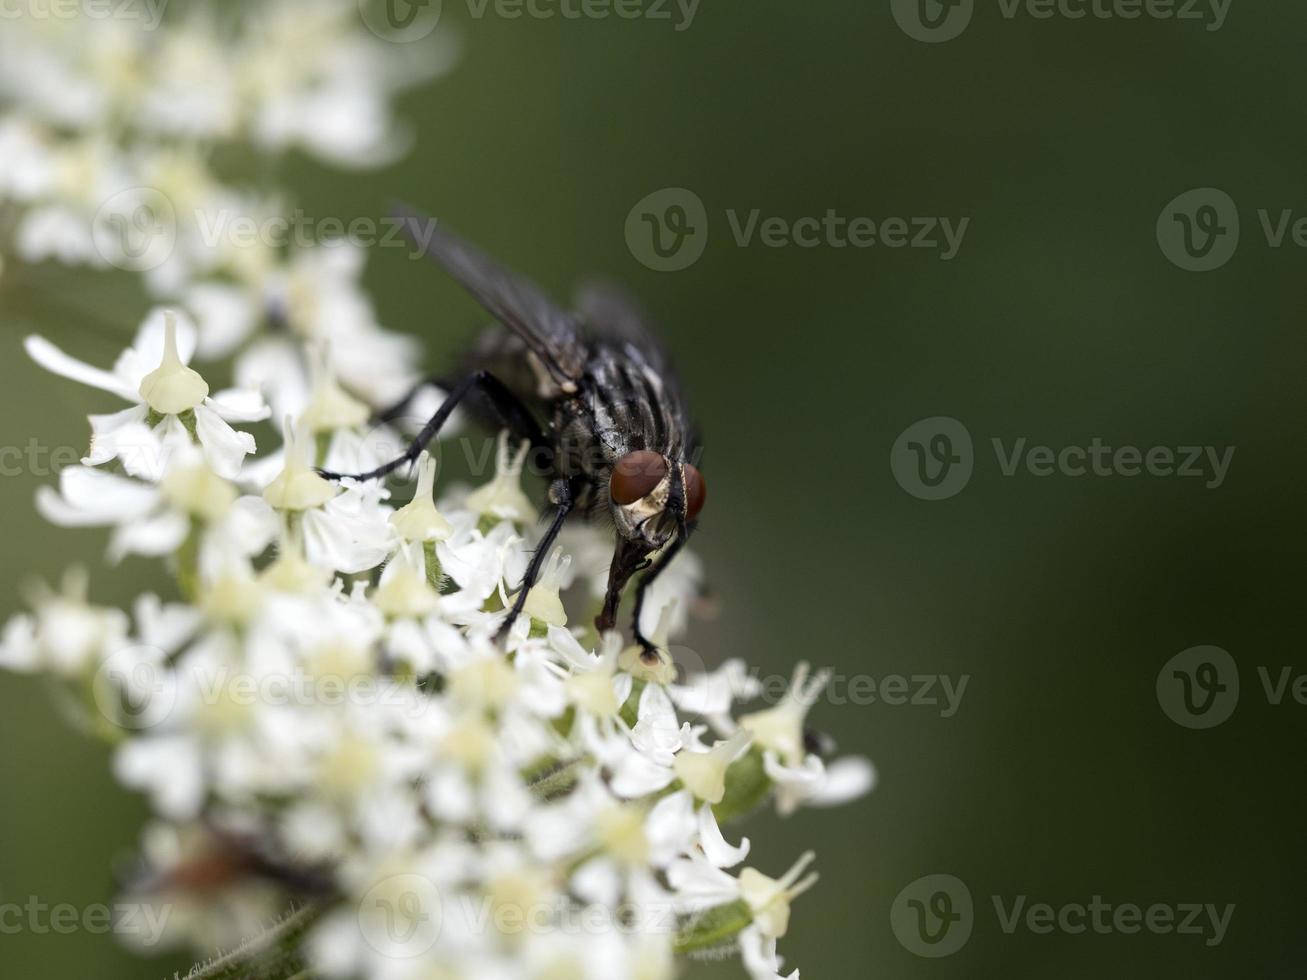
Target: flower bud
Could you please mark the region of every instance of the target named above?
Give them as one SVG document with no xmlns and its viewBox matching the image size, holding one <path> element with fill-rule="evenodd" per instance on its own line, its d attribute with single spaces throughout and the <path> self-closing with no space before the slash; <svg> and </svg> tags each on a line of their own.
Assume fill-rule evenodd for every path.
<svg viewBox="0 0 1307 980">
<path fill-rule="evenodd" d="M 528 593 L 523 608 L 523 614 L 548 625 L 561 627 L 566 625 L 567 617 L 560 595 L 563 580 L 570 566 L 571 557 L 562 555 L 562 550 L 556 548 L 549 558 L 543 571 Z M 508 606 L 512 607 L 517 597 L 516 593 L 508 598 Z"/>
<path fill-rule="evenodd" d="M 371 414 L 367 405 L 347 393 L 337 382 L 335 373 L 331 366 L 329 352 L 325 344 L 319 346 L 314 355 L 312 367 L 313 380 L 308 404 L 300 418 L 300 423 L 308 432 L 315 433 L 354 428 L 366 424 Z"/>
<path fill-rule="evenodd" d="M 744 868 L 739 877 L 741 896 L 753 912 L 754 922 L 765 936 L 782 939 L 788 929 L 791 902 L 812 887 L 819 877 L 815 872 L 800 881 L 799 877 L 815 858 L 814 852 L 810 851 L 804 854 L 780 880 L 772 879 L 751 868 Z"/>
<path fill-rule="evenodd" d="M 318 475 L 309 464 L 309 454 L 312 450 L 311 442 L 297 433 L 288 416 L 284 424 L 285 461 L 282 471 L 263 491 L 263 497 L 274 508 L 290 511 L 301 511 L 320 506 L 335 497 L 341 489 Z"/>
<path fill-rule="evenodd" d="M 801 765 L 806 755 L 803 734 L 806 716 L 830 679 L 829 671 L 820 672 L 808 682 L 810 667 L 806 662 L 796 666 L 790 688 L 779 704 L 772 708 L 743 716 L 740 720 L 740 726 L 754 734 L 758 745 L 776 752 L 789 766 Z"/>
<path fill-rule="evenodd" d="M 209 387 L 199 373 L 185 365 L 181 360 L 178 352 L 176 338 L 176 313 L 169 310 L 164 313 L 165 323 L 164 351 L 160 365 L 144 377 L 139 386 L 139 394 L 152 410 L 162 415 L 175 415 L 193 409 L 204 401 L 209 392 Z"/>
<path fill-rule="evenodd" d="M 510 454 L 507 431 L 502 431 L 498 438 L 496 461 L 496 474 L 492 481 L 470 494 L 466 501 L 466 506 L 476 513 L 498 520 L 510 520 L 516 523 L 527 523 L 535 518 L 536 510 L 519 485 L 529 443 L 523 441 L 519 452 L 515 455 Z"/>
<path fill-rule="evenodd" d="M 720 742 L 707 752 L 697 752 L 687 749 L 680 752 L 675 756 L 673 767 L 676 774 L 683 784 L 694 796 L 711 804 L 720 803 L 725 796 L 725 781 L 728 768 L 747 748 L 752 736 L 741 729 L 725 741 Z"/>
<path fill-rule="evenodd" d="M 416 493 L 412 501 L 392 514 L 389 519 L 401 537 L 410 542 L 429 542 L 446 540 L 452 532 L 451 524 L 436 508 L 433 497 L 437 465 L 435 459 L 424 451 L 418 459 L 418 483 Z"/>
</svg>

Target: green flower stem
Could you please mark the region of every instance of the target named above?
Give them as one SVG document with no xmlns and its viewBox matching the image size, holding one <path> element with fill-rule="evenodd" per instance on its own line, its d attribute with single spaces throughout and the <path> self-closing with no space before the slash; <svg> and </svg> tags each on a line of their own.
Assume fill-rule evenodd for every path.
<svg viewBox="0 0 1307 980">
<path fill-rule="evenodd" d="M 638 678 L 634 678 L 630 695 L 619 711 L 619 717 L 629 728 L 634 729 L 638 721 L 638 708 L 641 695 L 648 681 Z"/>
<path fill-rule="evenodd" d="M 426 571 L 426 578 L 429 585 L 438 592 L 440 591 L 443 577 L 442 569 L 436 553 L 436 542 L 428 541 L 423 544 L 424 563 Z"/>
<path fill-rule="evenodd" d="M 323 913 L 325 907 L 318 905 L 307 905 L 289 913 L 261 934 L 246 940 L 238 947 L 192 969 L 182 980 L 293 980 L 310 975 L 301 953 L 301 941 Z"/>
</svg>

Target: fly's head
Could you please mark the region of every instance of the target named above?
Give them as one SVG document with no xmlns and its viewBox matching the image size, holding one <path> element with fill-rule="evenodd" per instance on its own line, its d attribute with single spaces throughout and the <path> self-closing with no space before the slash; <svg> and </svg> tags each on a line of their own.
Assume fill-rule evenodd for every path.
<svg viewBox="0 0 1307 980">
<path fill-rule="evenodd" d="M 601 631 L 613 628 L 622 591 L 633 575 L 648 566 L 652 556 L 662 548 L 686 538 L 706 499 L 706 485 L 698 469 L 692 464 L 651 451 L 641 450 L 625 454 L 613 467 L 609 482 L 610 511 L 617 530 L 617 545 L 610 568 L 608 587 L 602 611 L 595 623 Z"/>
<path fill-rule="evenodd" d="M 609 497 L 611 514 L 620 539 L 629 544 L 631 551 L 641 551 L 646 556 L 661 549 L 678 535 L 684 537 L 702 509 L 706 498 L 706 484 L 699 470 L 692 464 L 648 450 L 638 450 L 626 454 L 614 464 L 609 483 Z"/>
</svg>

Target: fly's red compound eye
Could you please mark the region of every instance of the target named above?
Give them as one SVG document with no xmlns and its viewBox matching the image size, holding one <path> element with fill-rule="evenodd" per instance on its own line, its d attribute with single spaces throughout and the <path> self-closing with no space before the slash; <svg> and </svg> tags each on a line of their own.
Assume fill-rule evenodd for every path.
<svg viewBox="0 0 1307 980">
<path fill-rule="evenodd" d="M 707 494 L 706 483 L 701 473 L 694 465 L 686 463 L 685 471 L 686 518 L 691 521 L 697 518 L 705 503 Z"/>
<path fill-rule="evenodd" d="M 660 453 L 644 450 L 628 453 L 617 462 L 610 479 L 610 498 L 619 505 L 632 504 L 651 493 L 664 478 L 668 471 L 667 461 Z"/>
</svg>

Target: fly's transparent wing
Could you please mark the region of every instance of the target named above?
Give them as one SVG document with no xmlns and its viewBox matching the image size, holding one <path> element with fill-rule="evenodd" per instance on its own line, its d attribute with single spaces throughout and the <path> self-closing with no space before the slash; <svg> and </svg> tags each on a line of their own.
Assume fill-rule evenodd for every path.
<svg viewBox="0 0 1307 980">
<path fill-rule="evenodd" d="M 626 292 L 616 285 L 598 280 L 584 282 L 578 291 L 576 303 L 578 315 L 587 328 L 597 337 L 633 346 L 641 353 L 645 362 L 661 372 L 668 371 L 668 358 L 655 330 L 651 327 L 646 313 Z"/>
<path fill-rule="evenodd" d="M 578 323 L 571 314 L 559 308 L 533 283 L 509 270 L 468 242 L 438 227 L 435 221 L 409 208 L 401 207 L 395 210 L 411 240 L 443 267 L 497 320 L 518 335 L 537 356 L 556 383 L 567 389 L 573 388 L 582 375 L 587 358 Z"/>
</svg>

